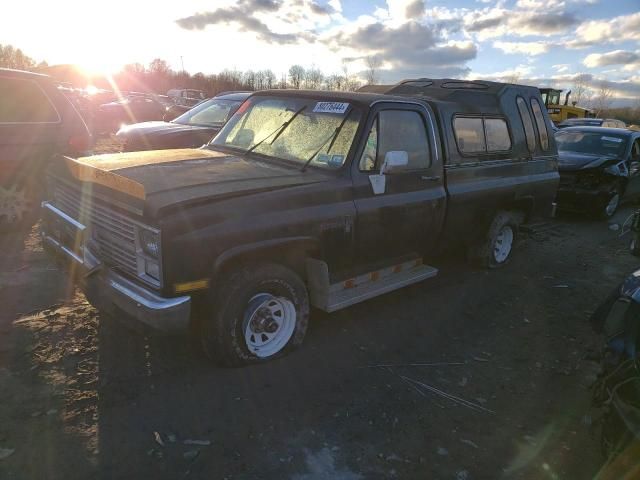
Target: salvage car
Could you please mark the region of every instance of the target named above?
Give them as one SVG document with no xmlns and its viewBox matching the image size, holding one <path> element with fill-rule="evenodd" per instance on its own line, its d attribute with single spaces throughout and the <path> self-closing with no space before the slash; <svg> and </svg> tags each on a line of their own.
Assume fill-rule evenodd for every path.
<svg viewBox="0 0 640 480">
<path fill-rule="evenodd" d="M 563 128 L 577 126 L 589 126 L 611 128 L 626 128 L 626 125 L 623 121 L 615 119 L 589 118 L 571 118 L 557 124 L 558 128 L 562 129 Z"/>
<path fill-rule="evenodd" d="M 94 122 L 94 127 L 98 133 L 111 133 L 116 131 L 124 124 L 137 123 L 143 121 L 158 120 L 162 120 L 166 108 L 163 103 L 157 100 L 150 95 L 137 94 L 133 94 L 115 101 L 100 105 L 96 114 Z"/>
<path fill-rule="evenodd" d="M 632 478 L 631 472 L 637 469 L 637 455 L 640 448 L 640 371 L 639 367 L 640 353 L 640 270 L 636 270 L 614 289 L 608 297 L 596 310 L 591 317 L 591 323 L 595 331 L 603 336 L 604 340 L 600 358 L 601 370 L 592 389 L 594 406 L 601 408 L 602 414 L 599 422 L 601 426 L 600 436 L 602 451 L 608 461 L 601 472 L 603 478 Z M 632 239 L 630 243 L 631 253 L 636 257 L 640 256 L 640 210 L 636 210 L 632 218 Z"/>
<path fill-rule="evenodd" d="M 117 138 L 124 142 L 123 151 L 133 151 L 178 148 L 200 147 L 211 140 L 249 95 L 246 91 L 218 96 L 202 103 L 170 122 L 157 121 L 140 123 L 123 126 L 116 134 Z"/>
<path fill-rule="evenodd" d="M 559 209 L 590 212 L 602 218 L 608 218 L 614 215 L 622 201 L 637 197 L 640 192 L 640 133 L 625 129 L 594 127 L 570 127 L 558 131 L 555 136 L 559 154 L 560 186 L 558 190 L 557 204 Z"/>
<path fill-rule="evenodd" d="M 0 69 L 0 231 L 9 231 L 30 226 L 39 210 L 38 205 L 44 186 L 44 176 L 47 164 L 55 154 L 60 153 L 76 156 L 86 155 L 92 147 L 92 137 L 79 113 L 48 76 L 23 71 Z"/>
<path fill-rule="evenodd" d="M 276 90 L 255 93 L 246 100 L 218 134 L 205 148 L 122 153 L 75 159 L 66 156 L 51 169 L 49 199 L 44 205 L 43 245 L 73 265 L 89 301 L 101 309 L 164 331 L 191 331 L 208 356 L 227 366 L 260 363 L 291 351 L 302 343 L 309 321 L 310 305 L 329 313 L 436 275 L 439 252 L 456 244 L 467 249 L 473 262 L 491 268 L 502 267 L 510 259 L 521 224 L 539 215 L 550 215 L 559 179 L 555 141 L 550 133 L 551 123 L 537 88 L 491 82 L 419 79 L 381 88 L 382 93 L 367 93 Z"/>
</svg>

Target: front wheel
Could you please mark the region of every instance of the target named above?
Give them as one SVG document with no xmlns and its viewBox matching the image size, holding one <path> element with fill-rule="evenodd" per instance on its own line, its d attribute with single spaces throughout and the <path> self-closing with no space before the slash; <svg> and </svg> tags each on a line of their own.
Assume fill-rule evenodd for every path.
<svg viewBox="0 0 640 480">
<path fill-rule="evenodd" d="M 15 184 L 7 188 L 0 187 L 0 232 L 13 232 L 26 230 L 34 224 L 37 211 L 38 195 L 35 190 L 26 184 L 22 185 Z"/>
<path fill-rule="evenodd" d="M 612 217 L 617 211 L 620 205 L 622 196 L 622 189 L 620 185 L 616 185 L 612 190 L 609 195 L 607 200 L 601 205 L 599 210 L 597 213 L 600 217 L 604 219 L 608 219 Z"/>
<path fill-rule="evenodd" d="M 309 304 L 308 295 L 305 285 L 298 275 L 282 265 L 266 264 L 255 267 L 244 266 L 227 275 L 210 307 L 208 317 L 202 320 L 201 335 L 203 348 L 208 357 L 226 366 L 238 366 L 267 361 L 282 355 L 300 345 L 304 338 L 309 320 Z"/>
</svg>

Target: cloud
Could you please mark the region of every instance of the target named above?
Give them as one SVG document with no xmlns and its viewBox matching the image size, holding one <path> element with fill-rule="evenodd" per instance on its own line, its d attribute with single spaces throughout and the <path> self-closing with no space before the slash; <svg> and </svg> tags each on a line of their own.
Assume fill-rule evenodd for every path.
<svg viewBox="0 0 640 480">
<path fill-rule="evenodd" d="M 469 70 L 465 63 L 477 57 L 477 47 L 472 41 L 444 42 L 438 25 L 427 25 L 412 21 L 408 21 L 398 26 L 377 22 L 361 25 L 354 29 L 342 30 L 324 39 L 325 43 L 336 52 L 352 52 L 352 59 L 363 58 L 376 55 L 385 66 L 386 72 L 380 72 L 382 77 L 396 79 L 419 76 L 464 76 Z"/>
<path fill-rule="evenodd" d="M 341 0 L 329 0 L 328 4 L 335 12 L 340 13 L 342 12 L 342 7 Z"/>
<path fill-rule="evenodd" d="M 640 51 L 635 51 L 616 50 L 601 54 L 589 54 L 583 61 L 584 65 L 591 68 L 613 65 L 623 65 L 640 63 Z"/>
<path fill-rule="evenodd" d="M 539 41 L 537 42 L 513 42 L 495 41 L 492 47 L 499 49 L 508 54 L 516 54 L 539 55 L 548 52 L 552 45 L 549 43 Z"/>
<path fill-rule="evenodd" d="M 316 37 L 315 31 L 301 28 L 301 25 L 310 24 L 314 26 L 321 17 L 328 21 L 330 14 L 337 12 L 332 5 L 322 6 L 311 0 L 290 0 L 286 1 L 266 0 L 240 0 L 235 5 L 216 9 L 212 11 L 202 12 L 176 20 L 177 24 L 182 28 L 188 30 L 202 30 L 211 25 L 226 25 L 235 24 L 241 31 L 255 33 L 259 39 L 265 42 L 275 44 L 294 44 L 306 42 L 314 42 Z M 293 28 L 289 27 L 287 31 L 278 31 L 272 27 L 272 24 L 284 25 L 289 24 L 295 24 Z"/>
<path fill-rule="evenodd" d="M 595 45 L 600 45 L 604 43 L 619 43 L 626 40 L 640 40 L 640 12 L 632 14 L 619 16 L 608 20 L 593 20 L 584 22 L 577 27 L 576 32 L 576 38 L 566 44 L 570 48 L 582 48 Z"/>
<path fill-rule="evenodd" d="M 539 10 L 507 10 L 500 8 L 491 8 L 468 12 L 464 18 L 465 29 L 469 32 L 476 33 L 480 39 L 484 39 L 509 35 L 525 36 L 529 35 L 550 36 L 569 32 L 571 28 L 580 23 L 578 17 L 573 13 L 561 11 L 541 14 Z"/>
<path fill-rule="evenodd" d="M 415 0 L 407 6 L 405 13 L 407 18 L 411 19 L 418 18 L 424 15 L 425 11 L 425 5 L 423 0 Z"/>
<path fill-rule="evenodd" d="M 543 86 L 549 86 L 566 90 L 572 89 L 576 80 L 580 80 L 584 82 L 588 88 L 596 90 L 604 86 L 611 89 L 618 104 L 623 105 L 634 104 L 640 96 L 640 76 L 633 76 L 617 81 L 587 73 L 578 73 L 572 74 L 564 73 L 548 76 L 536 76 L 532 75 L 532 69 L 525 73 L 516 69 L 515 73 L 521 74 L 518 83 L 540 87 Z M 506 73 L 513 73 L 511 72 L 496 72 L 480 76 L 480 78 L 491 80 L 492 79 L 504 79 Z"/>
</svg>

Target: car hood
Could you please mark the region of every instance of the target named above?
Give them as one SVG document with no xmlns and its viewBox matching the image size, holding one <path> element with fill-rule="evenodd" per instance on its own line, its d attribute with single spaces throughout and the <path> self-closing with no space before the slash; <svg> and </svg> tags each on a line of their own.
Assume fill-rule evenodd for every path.
<svg viewBox="0 0 640 480">
<path fill-rule="evenodd" d="M 601 167 L 613 160 L 616 160 L 615 157 L 567 151 L 561 151 L 559 154 L 558 167 L 559 171 L 571 171 L 584 170 L 594 168 Z"/>
<path fill-rule="evenodd" d="M 202 126 L 186 125 L 172 122 L 154 121 L 150 121 L 124 126 L 115 134 L 119 137 L 145 136 L 149 135 L 158 136 L 179 134 L 184 132 L 205 131 L 209 131 L 214 132 L 220 129 L 220 127 L 208 126 Z"/>
<path fill-rule="evenodd" d="M 172 150 L 158 150 L 100 155 L 75 159 L 66 158 L 67 168 L 76 179 L 87 182 L 91 182 L 144 202 L 144 211 L 153 216 L 165 209 L 216 198 L 223 198 L 325 181 L 330 178 L 330 174 L 312 170 L 302 172 L 296 167 L 258 160 L 254 157 L 246 157 L 205 149 L 176 149 Z"/>
</svg>

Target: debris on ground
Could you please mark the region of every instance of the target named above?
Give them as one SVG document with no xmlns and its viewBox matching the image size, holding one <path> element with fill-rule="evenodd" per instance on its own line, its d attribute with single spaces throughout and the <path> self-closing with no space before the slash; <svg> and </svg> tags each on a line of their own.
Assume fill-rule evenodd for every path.
<svg viewBox="0 0 640 480">
<path fill-rule="evenodd" d="M 4 448 L 0 448 L 0 460 L 3 460 L 7 458 L 12 455 L 15 451 L 15 449 Z"/>
<path fill-rule="evenodd" d="M 184 458 L 188 460 L 193 460 L 198 457 L 198 456 L 200 452 L 199 450 L 190 450 L 183 453 L 183 458 Z"/>
<path fill-rule="evenodd" d="M 164 442 L 159 432 L 155 431 L 157 432 L 153 432 L 154 434 L 154 438 L 156 442 L 157 443 L 161 446 L 165 446 Z"/>
<path fill-rule="evenodd" d="M 185 445 L 206 446 L 210 446 L 212 441 L 208 440 L 199 440 L 187 439 L 183 441 L 184 446 Z"/>
<path fill-rule="evenodd" d="M 470 440 L 466 439 L 460 439 L 460 442 L 464 444 L 468 445 L 476 449 L 479 449 L 479 446 L 474 442 Z"/>
</svg>

